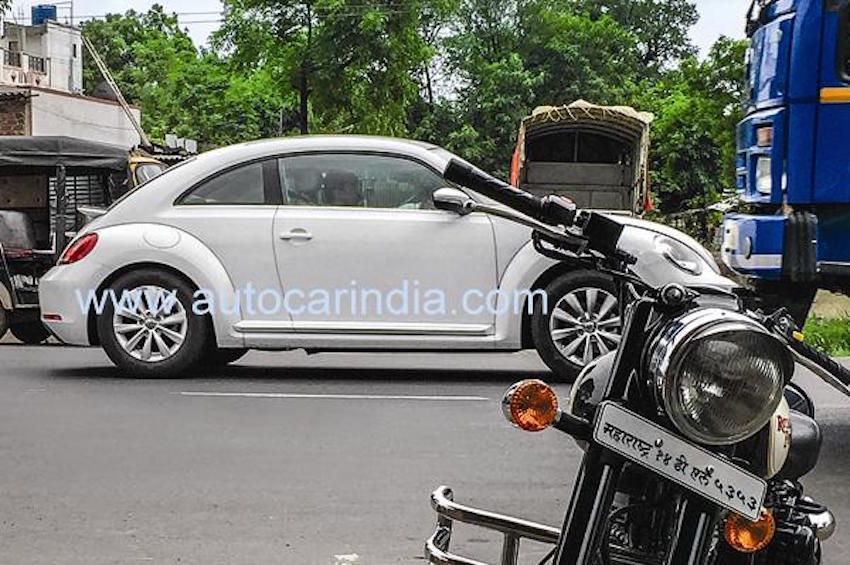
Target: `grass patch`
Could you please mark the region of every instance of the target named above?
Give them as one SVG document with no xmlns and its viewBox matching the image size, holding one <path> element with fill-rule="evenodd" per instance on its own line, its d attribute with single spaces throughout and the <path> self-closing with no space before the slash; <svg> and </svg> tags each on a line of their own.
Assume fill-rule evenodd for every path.
<svg viewBox="0 0 850 565">
<path fill-rule="evenodd" d="M 804 329 L 805 341 L 827 352 L 832 356 L 841 357 L 850 357 L 850 318 L 825 318 L 813 316 L 808 319 Z"/>
</svg>

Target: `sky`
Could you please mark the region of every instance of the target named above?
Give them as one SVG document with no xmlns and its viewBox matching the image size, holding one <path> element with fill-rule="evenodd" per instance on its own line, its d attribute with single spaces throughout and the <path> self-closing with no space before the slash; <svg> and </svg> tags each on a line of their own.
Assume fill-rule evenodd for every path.
<svg viewBox="0 0 850 565">
<path fill-rule="evenodd" d="M 750 0 L 695 0 L 700 13 L 700 22 L 692 29 L 692 38 L 703 54 L 721 34 L 737 38 L 743 37 L 744 19 Z M 182 25 L 188 29 L 196 44 L 203 45 L 211 32 L 218 27 L 216 12 L 221 10 L 221 0 L 157 0 L 169 12 L 186 13 L 180 19 Z M 74 0 L 74 17 L 100 15 L 111 12 L 123 12 L 131 8 L 140 11 L 144 11 L 157 1 L 154 0 Z M 47 4 L 50 0 L 15 0 L 13 3 L 15 15 L 22 9 L 25 18 L 29 18 L 31 6 L 35 4 Z M 60 19 L 68 15 L 68 8 L 60 8 Z"/>
</svg>

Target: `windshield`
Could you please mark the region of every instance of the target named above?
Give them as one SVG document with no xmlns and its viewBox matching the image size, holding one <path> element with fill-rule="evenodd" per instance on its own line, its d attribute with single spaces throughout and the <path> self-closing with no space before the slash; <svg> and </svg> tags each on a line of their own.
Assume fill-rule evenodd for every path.
<svg viewBox="0 0 850 565">
<path fill-rule="evenodd" d="M 141 185 L 150 180 L 158 176 L 167 170 L 167 167 L 161 163 L 144 163 L 138 165 L 135 170 L 136 181 L 137 185 Z"/>
<path fill-rule="evenodd" d="M 161 164 L 146 163 L 137 167 L 136 171 L 137 179 L 140 179 L 139 172 L 142 168 L 152 165 L 158 169 L 158 173 L 151 176 L 134 189 L 129 191 L 113 202 L 109 207 L 110 210 L 124 200 L 130 195 L 150 184 L 150 181 L 169 174 L 196 159 L 194 156 L 168 168 Z"/>
</svg>

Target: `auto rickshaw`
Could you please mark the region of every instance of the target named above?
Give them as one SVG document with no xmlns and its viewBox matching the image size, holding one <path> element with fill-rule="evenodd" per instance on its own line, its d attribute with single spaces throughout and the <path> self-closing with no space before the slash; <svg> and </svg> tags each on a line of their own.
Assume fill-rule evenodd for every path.
<svg viewBox="0 0 850 565">
<path fill-rule="evenodd" d="M 0 338 L 9 330 L 19 340 L 28 344 L 41 343 L 49 334 L 39 319 L 38 284 L 41 277 L 55 264 L 69 239 L 89 220 L 85 212 L 101 210 L 131 190 L 162 172 L 165 166 L 149 156 L 139 153 L 130 153 L 123 147 L 63 136 L 30 137 L 26 136 L 0 136 Z"/>
</svg>

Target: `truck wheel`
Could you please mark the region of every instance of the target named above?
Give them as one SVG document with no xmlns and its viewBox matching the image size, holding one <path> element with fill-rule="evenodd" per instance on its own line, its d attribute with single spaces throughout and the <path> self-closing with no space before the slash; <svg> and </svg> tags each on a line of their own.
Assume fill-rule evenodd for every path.
<svg viewBox="0 0 850 565">
<path fill-rule="evenodd" d="M 752 284 L 760 300 L 760 307 L 769 314 L 781 307 L 785 307 L 794 319 L 799 327 L 803 327 L 810 311 L 818 288 L 810 284 L 800 283 L 761 281 L 757 281 Z"/>
<path fill-rule="evenodd" d="M 6 333 L 9 328 L 9 319 L 10 317 L 8 312 L 4 308 L 0 307 L 0 340 L 4 337 Z"/>
<path fill-rule="evenodd" d="M 10 325 L 11 334 L 16 338 L 25 344 L 34 345 L 44 342 L 49 336 L 49 332 L 40 321 L 27 322 Z"/>
<path fill-rule="evenodd" d="M 181 278 L 169 272 L 153 269 L 142 269 L 121 276 L 113 282 L 107 292 L 116 298 L 117 305 L 110 299 L 96 322 L 100 342 L 112 362 L 133 376 L 144 378 L 162 378 L 178 376 L 202 366 L 212 340 L 211 322 L 207 317 L 195 314 L 192 307 L 194 288 Z"/>
<path fill-rule="evenodd" d="M 243 357 L 248 353 L 248 349 L 223 349 L 215 348 L 204 358 L 204 364 L 209 367 L 222 367 L 228 365 L 237 361 Z"/>
<path fill-rule="evenodd" d="M 542 359 L 562 382 L 572 382 L 581 370 L 591 361 L 617 348 L 620 342 L 622 330 L 621 315 L 615 282 L 608 276 L 590 271 L 575 271 L 555 279 L 545 289 L 547 300 L 537 300 L 534 306 L 531 325 L 533 343 Z"/>
</svg>

